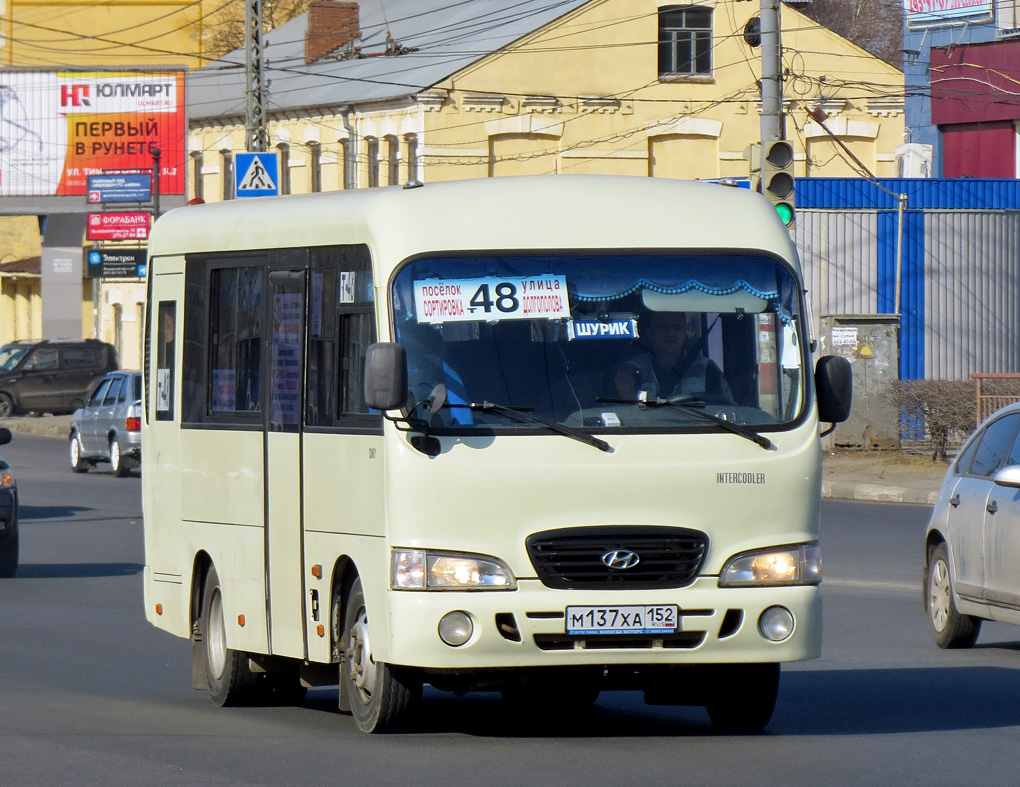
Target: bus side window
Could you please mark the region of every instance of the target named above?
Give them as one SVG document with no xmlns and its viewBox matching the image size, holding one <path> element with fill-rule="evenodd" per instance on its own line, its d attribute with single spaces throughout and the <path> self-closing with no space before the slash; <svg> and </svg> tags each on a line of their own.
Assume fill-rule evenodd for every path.
<svg viewBox="0 0 1020 787">
<path fill-rule="evenodd" d="M 337 371 L 337 313 L 334 305 L 338 300 L 337 290 L 339 279 L 339 267 L 335 264 L 317 265 L 314 252 L 309 284 L 308 341 L 306 380 L 306 424 L 310 426 L 333 426 L 336 409 Z"/>
<path fill-rule="evenodd" d="M 364 358 L 368 345 L 376 340 L 374 290 L 369 252 L 366 246 L 342 246 L 311 249 L 311 258 L 306 409 L 306 423 L 311 426 L 353 426 L 376 423 L 380 416 L 370 414 L 364 402 Z"/>
<path fill-rule="evenodd" d="M 157 309 L 156 386 L 156 420 L 173 420 L 174 381 L 176 334 L 176 301 L 160 301 Z"/>
<path fill-rule="evenodd" d="M 265 283 L 261 266 L 213 269 L 211 279 L 211 305 L 209 338 L 211 383 L 210 408 L 212 412 L 255 412 L 261 410 L 260 395 L 262 376 L 263 287 Z"/>
<path fill-rule="evenodd" d="M 370 258 L 366 246 L 344 248 L 341 261 L 339 286 L 340 396 L 338 417 L 343 420 L 368 416 L 369 410 L 364 400 L 364 363 L 367 347 L 376 340 L 374 290 Z"/>
<path fill-rule="evenodd" d="M 375 327 L 374 314 L 370 312 L 342 314 L 341 319 L 342 380 L 341 385 L 342 392 L 340 417 L 370 413 L 364 398 L 364 364 L 367 347 L 375 341 Z"/>
</svg>

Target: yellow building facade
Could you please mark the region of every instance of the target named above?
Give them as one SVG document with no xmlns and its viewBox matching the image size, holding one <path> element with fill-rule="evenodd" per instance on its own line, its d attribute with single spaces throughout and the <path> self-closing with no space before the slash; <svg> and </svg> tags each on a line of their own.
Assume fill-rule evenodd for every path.
<svg viewBox="0 0 1020 787">
<path fill-rule="evenodd" d="M 1 0 L 0 5 L 0 65 L 9 66 L 47 68 L 62 66 L 83 66 L 126 67 L 142 65 L 184 65 L 190 68 L 197 68 L 209 61 L 205 43 L 209 36 L 209 25 L 216 22 L 209 15 L 224 4 L 202 0 L 116 0 L 112 3 L 93 0 Z"/>
<path fill-rule="evenodd" d="M 322 105 L 274 112 L 273 88 L 288 89 L 274 77 L 268 106 L 270 149 L 281 151 L 281 191 L 294 192 L 395 184 L 410 180 L 434 181 L 521 174 L 596 173 L 693 179 L 750 177 L 754 143 L 760 139 L 760 49 L 745 42 L 744 29 L 759 12 L 759 3 L 739 0 L 708 0 L 688 5 L 642 0 L 591 0 L 410 96 L 347 102 L 344 84 L 337 82 L 334 112 L 322 112 Z M 795 144 L 797 176 L 865 176 L 822 126 L 808 118 L 808 111 L 821 106 L 829 117 L 825 125 L 877 177 L 895 176 L 895 147 L 904 140 L 903 73 L 787 6 L 782 6 L 785 136 Z M 201 118 L 193 112 L 189 143 L 192 165 L 191 195 L 210 201 L 230 196 L 231 155 L 246 148 L 242 117 Z M 387 56 L 392 73 L 409 77 L 417 54 Z M 373 4 L 361 3 L 361 30 L 372 26 L 364 16 Z M 666 46 L 670 35 L 683 38 L 681 45 Z"/>
</svg>

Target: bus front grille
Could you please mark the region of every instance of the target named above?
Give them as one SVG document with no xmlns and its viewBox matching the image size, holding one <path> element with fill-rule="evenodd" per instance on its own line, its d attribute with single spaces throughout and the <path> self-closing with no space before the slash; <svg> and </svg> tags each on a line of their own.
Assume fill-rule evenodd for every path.
<svg viewBox="0 0 1020 787">
<path fill-rule="evenodd" d="M 608 527 L 574 528 L 541 532 L 531 535 L 526 542 L 530 558 L 540 580 L 548 587 L 556 589 L 659 589 L 684 587 L 692 583 L 697 576 L 707 550 L 708 536 L 702 532 L 683 528 L 612 526 Z"/>
</svg>

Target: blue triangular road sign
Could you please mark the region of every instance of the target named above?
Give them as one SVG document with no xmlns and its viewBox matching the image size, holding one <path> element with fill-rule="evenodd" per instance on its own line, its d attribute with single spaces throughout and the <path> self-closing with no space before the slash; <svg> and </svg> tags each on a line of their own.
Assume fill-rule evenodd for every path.
<svg viewBox="0 0 1020 787">
<path fill-rule="evenodd" d="M 235 193 L 237 197 L 275 196 L 279 194 L 278 181 L 278 154 L 266 152 L 250 153 L 237 153 L 235 157 Z"/>
</svg>

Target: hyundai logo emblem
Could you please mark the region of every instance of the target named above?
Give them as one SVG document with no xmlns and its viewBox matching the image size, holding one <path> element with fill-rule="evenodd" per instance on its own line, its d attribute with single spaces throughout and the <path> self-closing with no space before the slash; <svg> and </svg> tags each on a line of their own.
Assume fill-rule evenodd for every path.
<svg viewBox="0 0 1020 787">
<path fill-rule="evenodd" d="M 605 553 L 600 560 L 609 568 L 622 570 L 631 568 L 635 566 L 640 562 L 640 558 L 638 554 L 632 551 L 626 550 L 616 550 Z"/>
</svg>

